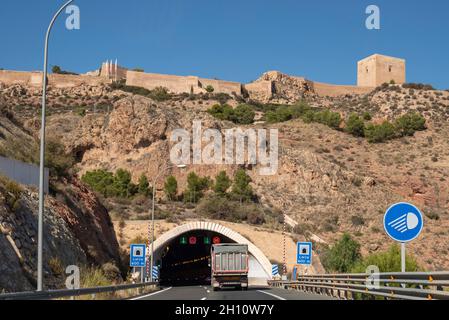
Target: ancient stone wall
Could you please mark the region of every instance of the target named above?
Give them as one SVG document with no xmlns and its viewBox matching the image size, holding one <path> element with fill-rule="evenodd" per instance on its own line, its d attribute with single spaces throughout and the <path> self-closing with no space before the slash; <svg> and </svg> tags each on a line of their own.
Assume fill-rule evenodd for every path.
<svg viewBox="0 0 449 320">
<path fill-rule="evenodd" d="M 272 98 L 274 89 L 273 88 L 273 81 L 267 80 L 263 80 L 259 81 L 247 84 L 244 85 L 244 89 L 248 92 L 249 96 L 253 99 L 264 101 L 271 99 Z"/>
<path fill-rule="evenodd" d="M 311 82 L 312 89 L 318 96 L 326 96 L 333 97 L 350 94 L 366 94 L 372 91 L 375 87 L 361 87 L 357 86 L 339 85 L 330 84 L 317 82 Z"/>
<path fill-rule="evenodd" d="M 157 74 L 146 73 L 133 71 L 128 71 L 126 78 L 126 84 L 130 86 L 137 86 L 145 88 L 151 90 L 157 87 L 163 87 L 167 88 L 170 92 L 175 93 L 188 93 L 197 91 L 199 87 L 199 78 L 191 76 L 180 76 Z"/>
<path fill-rule="evenodd" d="M 33 85 L 37 85 L 41 83 L 42 83 L 42 76 L 40 72 L 24 72 L 18 71 L 0 70 L 0 82 L 1 82 L 7 85 L 16 84 Z"/>
<path fill-rule="evenodd" d="M 232 94 L 234 93 L 240 95 L 242 94 L 242 84 L 236 82 L 224 81 L 220 80 L 206 79 L 200 78 L 199 80 L 201 88 L 204 89 L 209 85 L 213 87 L 215 93 L 223 93 Z"/>
<path fill-rule="evenodd" d="M 106 83 L 110 83 L 110 80 L 104 78 L 91 76 L 79 75 L 71 75 L 53 74 L 49 74 L 48 77 L 49 85 L 58 88 L 67 88 L 79 86 L 83 84 L 94 86 Z M 42 86 L 42 72 L 21 72 L 4 70 L 0 72 L 0 82 L 1 82 L 7 85 L 16 84 L 21 84 L 33 86 Z"/>
</svg>

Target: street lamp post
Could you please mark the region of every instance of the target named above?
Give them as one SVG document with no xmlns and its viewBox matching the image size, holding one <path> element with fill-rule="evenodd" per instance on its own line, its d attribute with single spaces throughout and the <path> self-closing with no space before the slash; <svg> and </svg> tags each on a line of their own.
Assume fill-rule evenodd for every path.
<svg viewBox="0 0 449 320">
<path fill-rule="evenodd" d="M 43 88 L 42 99 L 42 109 L 40 152 L 39 190 L 39 204 L 38 227 L 38 246 L 37 279 L 37 291 L 43 291 L 43 226 L 44 204 L 44 185 L 45 151 L 45 139 L 46 117 L 46 97 L 48 65 L 48 44 L 51 30 L 57 18 L 68 5 L 75 0 L 70 0 L 59 9 L 52 19 L 49 26 L 46 34 L 44 52 Z"/>
<path fill-rule="evenodd" d="M 147 260 L 147 278 L 149 274 L 150 280 L 151 283 L 153 281 L 153 277 L 152 272 L 154 264 L 154 214 L 155 210 L 156 192 L 156 184 L 159 178 L 169 170 L 176 167 L 180 168 L 184 168 L 187 166 L 185 165 L 171 165 L 166 167 L 162 170 L 159 173 L 154 179 L 152 183 L 152 201 L 151 228 L 149 228 L 149 233 L 151 233 L 151 255 L 150 259 L 151 261 L 149 265 Z"/>
</svg>

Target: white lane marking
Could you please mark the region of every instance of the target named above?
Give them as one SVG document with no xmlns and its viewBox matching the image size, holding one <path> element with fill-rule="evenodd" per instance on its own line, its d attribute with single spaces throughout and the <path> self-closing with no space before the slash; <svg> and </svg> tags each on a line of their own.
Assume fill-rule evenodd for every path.
<svg viewBox="0 0 449 320">
<path fill-rule="evenodd" d="M 161 293 L 169 290 L 173 288 L 171 287 L 165 289 L 152 293 L 142 296 L 130 299 L 128 300 L 138 300 Z"/>
<path fill-rule="evenodd" d="M 206 300 L 208 298 L 204 297 L 200 300 Z"/>
<path fill-rule="evenodd" d="M 269 295 L 278 299 L 279 300 L 286 300 L 286 299 L 274 294 L 260 290 L 256 290 L 259 292 Z"/>
</svg>

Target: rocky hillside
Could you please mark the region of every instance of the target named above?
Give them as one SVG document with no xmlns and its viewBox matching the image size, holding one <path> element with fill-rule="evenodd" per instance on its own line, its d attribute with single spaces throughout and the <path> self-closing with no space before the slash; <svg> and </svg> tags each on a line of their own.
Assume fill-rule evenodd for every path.
<svg viewBox="0 0 449 320">
<path fill-rule="evenodd" d="M 112 223 L 107 211 L 95 195 L 74 177 L 68 178 L 52 179 L 51 194 L 46 197 L 44 231 L 44 267 L 45 287 L 50 288 L 64 288 L 64 269 L 70 265 L 76 265 L 82 268 L 91 265 L 99 267 L 110 262 L 120 267 L 121 263 L 119 249 Z M 0 175 L 0 292 L 4 291 L 8 292 L 28 290 L 32 290 L 36 288 L 37 224 L 38 194 L 36 189 L 19 185 Z M 3 107 L 0 119 L 0 145 L 1 155 L 31 163 L 35 162 L 38 148 L 34 138 L 7 109 Z"/>
<path fill-rule="evenodd" d="M 387 119 L 393 120 L 410 110 L 417 111 L 427 119 L 427 130 L 379 144 L 368 143 L 366 139 L 354 137 L 346 132 L 315 123 L 305 123 L 301 118 L 282 123 L 249 125 L 249 127 L 276 128 L 280 130 L 280 153 L 279 170 L 275 176 L 259 176 L 257 167 L 247 167 L 255 189 L 263 205 L 283 210 L 298 222 L 298 231 L 307 236 L 314 233 L 330 245 L 344 232 L 350 232 L 362 245 L 364 254 L 387 248 L 392 243 L 382 230 L 382 215 L 388 206 L 397 201 L 411 201 L 422 208 L 426 215 L 424 233 L 410 247 L 422 266 L 428 269 L 449 269 L 449 263 L 449 211 L 448 181 L 449 177 L 449 145 L 446 137 L 449 132 L 448 114 L 449 106 L 449 92 L 389 85 L 380 87 L 368 95 L 348 95 L 334 98 L 316 96 L 298 82 L 276 73 L 266 76 L 276 78 L 276 89 L 289 99 L 304 98 L 312 107 L 327 108 L 340 113 L 344 120 L 353 112 L 360 114 L 368 113 L 374 124 Z M 74 154 L 78 162 L 79 176 L 88 170 L 103 168 L 112 171 L 119 168 L 131 170 L 135 181 L 143 173 L 151 178 L 168 163 L 170 148 L 169 136 L 173 129 L 182 128 L 190 131 L 194 119 L 201 120 L 204 128 L 224 128 L 234 126 L 231 122 L 217 120 L 205 111 L 218 101 L 207 96 L 176 96 L 160 101 L 103 87 L 103 94 L 111 103 L 109 109 L 95 109 L 87 104 L 88 113 L 65 109 L 53 102 L 48 121 L 48 133 L 62 142 L 70 153 Z M 187 172 L 194 171 L 202 176 L 215 177 L 220 170 L 226 170 L 231 176 L 236 166 L 197 165 L 185 171 L 174 169 L 168 173 L 177 176 L 180 191 L 184 189 Z M 36 135 L 39 122 L 29 106 L 30 113 L 19 120 L 31 134 Z M 14 108 L 9 109 L 15 116 L 26 101 L 20 94 L 13 97 L 3 96 L 5 105 L 14 100 Z M 75 99 L 73 103 L 90 99 L 88 89 L 82 98 Z M 240 99 L 228 98 L 227 102 L 231 105 L 242 103 Z M 72 97 L 77 96 L 71 91 L 79 89 L 69 89 L 65 94 Z"/>
</svg>

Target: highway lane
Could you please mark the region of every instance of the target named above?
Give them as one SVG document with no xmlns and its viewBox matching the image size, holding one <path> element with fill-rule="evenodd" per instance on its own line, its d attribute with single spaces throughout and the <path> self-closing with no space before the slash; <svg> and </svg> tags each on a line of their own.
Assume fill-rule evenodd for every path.
<svg viewBox="0 0 449 320">
<path fill-rule="evenodd" d="M 185 286 L 183 287 L 172 287 L 164 288 L 160 291 L 134 298 L 131 300 L 332 300 L 332 298 L 325 296 L 304 293 L 297 291 L 266 287 L 251 287 L 246 291 L 227 289 L 214 292 L 210 286 Z"/>
</svg>

